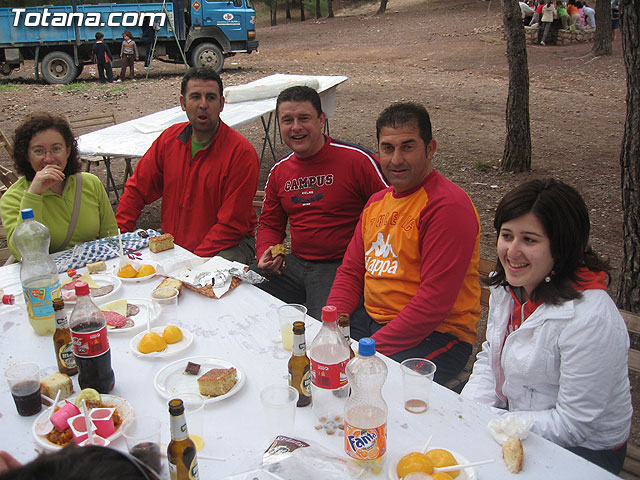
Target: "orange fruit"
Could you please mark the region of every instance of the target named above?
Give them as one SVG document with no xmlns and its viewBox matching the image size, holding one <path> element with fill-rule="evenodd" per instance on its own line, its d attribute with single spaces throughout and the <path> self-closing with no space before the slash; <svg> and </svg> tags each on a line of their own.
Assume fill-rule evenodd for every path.
<svg viewBox="0 0 640 480">
<path fill-rule="evenodd" d="M 452 480 L 452 478 L 450 474 L 454 472 L 437 472 L 432 474 L 433 480 Z"/>
<path fill-rule="evenodd" d="M 176 326 L 167 326 L 164 330 L 162 336 L 164 340 L 165 340 L 167 344 L 173 344 L 179 342 L 183 338 L 183 334 L 180 329 Z"/>
<path fill-rule="evenodd" d="M 411 452 L 400 459 L 397 466 L 397 474 L 400 479 L 411 473 L 416 472 L 423 472 L 427 474 L 431 474 L 433 467 L 433 463 L 425 454 L 418 452 Z"/>
<path fill-rule="evenodd" d="M 149 275 L 153 274 L 156 272 L 155 268 L 151 265 L 143 264 L 139 269 L 137 273 L 136 277 L 145 277 Z"/>
<path fill-rule="evenodd" d="M 458 463 L 453 455 L 449 451 L 442 449 L 434 449 L 427 452 L 426 455 L 431 461 L 434 467 L 444 467 L 451 466 L 459 464 Z M 451 478 L 455 479 L 459 475 L 459 471 L 446 472 Z"/>
<path fill-rule="evenodd" d="M 139 343 L 138 348 L 141 353 L 146 354 L 154 352 L 159 352 L 165 350 L 167 345 L 166 341 L 158 334 L 154 332 L 149 333 L 145 334 Z"/>
<path fill-rule="evenodd" d="M 138 273 L 131 264 L 126 264 L 125 266 L 119 269 L 117 274 L 119 277 L 126 278 L 132 278 L 136 277 L 137 273 Z"/>
</svg>

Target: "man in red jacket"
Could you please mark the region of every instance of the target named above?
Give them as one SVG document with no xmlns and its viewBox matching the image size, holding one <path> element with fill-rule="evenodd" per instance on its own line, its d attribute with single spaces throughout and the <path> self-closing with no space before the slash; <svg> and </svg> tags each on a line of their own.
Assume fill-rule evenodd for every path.
<svg viewBox="0 0 640 480">
<path fill-rule="evenodd" d="M 173 235 L 177 244 L 200 256 L 219 256 L 247 264 L 253 263 L 255 256 L 255 240 L 253 234 L 257 221 L 252 202 L 256 192 L 259 175 L 259 160 L 255 150 L 245 138 L 219 119 L 224 106 L 222 81 L 216 72 L 207 68 L 191 68 L 182 79 L 180 102 L 190 121 L 171 126 L 162 133 L 138 163 L 134 174 L 127 182 L 116 213 L 117 225 L 124 231 L 132 231 L 144 206 L 162 197 L 161 223 L 163 231 Z"/>
<path fill-rule="evenodd" d="M 360 146 L 335 140 L 321 133 L 326 119 L 318 93 L 310 87 L 295 86 L 282 91 L 278 97 L 276 110 L 283 140 L 293 151 L 272 167 L 265 189 L 265 198 L 257 234 L 257 254 L 259 271 L 270 280 L 257 286 L 288 303 L 306 304 L 310 316 L 319 319 L 335 276 L 362 209 L 371 195 L 388 186 L 380 170 L 377 157 Z M 287 222 L 290 226 L 291 242 L 291 254 L 285 256 L 272 256 L 270 247 L 282 243 L 286 235 Z"/>
</svg>

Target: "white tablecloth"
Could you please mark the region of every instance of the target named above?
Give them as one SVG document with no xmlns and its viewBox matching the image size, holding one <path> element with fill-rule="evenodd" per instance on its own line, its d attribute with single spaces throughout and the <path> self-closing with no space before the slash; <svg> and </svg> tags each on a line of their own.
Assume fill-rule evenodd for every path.
<svg viewBox="0 0 640 480">
<path fill-rule="evenodd" d="M 179 325 L 195 334 L 195 341 L 188 350 L 163 360 L 138 359 L 130 350 L 129 343 L 134 334 L 110 334 L 112 363 L 116 378 L 114 394 L 127 398 L 137 415 L 153 415 L 163 422 L 163 442 L 170 440 L 167 401 L 158 395 L 153 386 L 154 375 L 164 366 L 176 360 L 193 356 L 208 356 L 228 360 L 240 367 L 247 376 L 246 383 L 236 395 L 216 403 L 208 404 L 205 409 L 205 446 L 202 454 L 226 458 L 224 462 L 203 459 L 199 461 L 201 479 L 220 479 L 231 474 L 249 470 L 258 465 L 264 451 L 272 439 L 267 434 L 259 398 L 260 389 L 272 383 L 287 384 L 287 364 L 290 354 L 272 340 L 279 332 L 276 309 L 282 302 L 250 285 L 243 284 L 218 301 L 184 289 L 179 300 Z M 429 435 L 433 435 L 432 445 L 447 448 L 463 454 L 469 461 L 495 459 L 494 463 L 477 468 L 479 479 L 595 479 L 618 478 L 536 435 L 531 435 L 523 442 L 525 453 L 524 470 L 515 478 L 508 473 L 502 459 L 500 446 L 494 442 L 485 426 L 493 415 L 486 407 L 464 400 L 451 391 L 435 385 L 430 408 L 425 414 L 417 415 L 406 413 L 402 405 L 401 373 L 398 364 L 385 358 L 390 373 L 382 392 L 389 406 L 387 466 L 391 459 L 413 447 L 424 444 Z M 0 306 L 0 367 L 5 368 L 11 362 L 32 361 L 38 362 L 44 375 L 55 372 L 56 365 L 51 338 L 38 336 L 33 332 L 21 307 L 25 302 L 18 297 L 19 306 Z M 34 458 L 36 444 L 31 434 L 31 427 L 35 417 L 18 417 L 7 383 L 0 379 L 0 450 L 7 450 L 24 462 Z M 341 455 L 344 436 L 328 436 L 315 430 L 310 406 L 297 409 L 296 432 L 299 437 L 320 443 Z M 122 289 L 112 298 L 150 298 L 150 292 L 160 281 L 156 278 L 137 284 L 124 283 Z M 20 293 L 19 264 L 0 268 L 0 287 L 9 293 Z M 144 258 L 160 262 L 167 267 L 192 255 L 178 248 L 158 254 L 143 251 Z M 319 330 L 319 322 L 307 318 L 307 346 Z M 116 448 L 126 449 L 121 437 L 112 445 Z M 371 478 L 386 478 L 386 474 Z"/>
<path fill-rule="evenodd" d="M 101 155 L 117 157 L 141 157 L 148 149 L 163 130 L 176 123 L 187 121 L 186 115 L 179 105 L 172 108 L 86 134 L 78 136 L 78 147 L 81 155 Z M 234 128 L 250 123 L 274 112 L 276 107 L 276 97 L 265 99 L 236 103 L 226 104 L 221 114 L 221 118 L 225 123 Z M 318 91 L 322 101 L 323 109 L 328 117 L 332 117 L 334 112 L 337 85 L 347 80 L 346 76 L 320 76 L 276 74 L 251 82 L 246 85 L 259 84 L 266 85 L 284 80 L 291 80 L 312 78 L 318 80 L 320 84 Z M 265 130 L 265 136 L 270 133 Z"/>
</svg>

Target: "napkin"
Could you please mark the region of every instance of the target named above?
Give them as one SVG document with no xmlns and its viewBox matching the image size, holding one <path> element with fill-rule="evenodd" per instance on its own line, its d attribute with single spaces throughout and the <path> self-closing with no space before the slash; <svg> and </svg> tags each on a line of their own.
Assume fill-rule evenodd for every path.
<svg viewBox="0 0 640 480">
<path fill-rule="evenodd" d="M 119 256 L 119 251 L 118 236 L 112 236 L 76 245 L 70 249 L 66 250 L 55 256 L 54 261 L 60 274 L 72 268 L 80 268 L 90 263 L 107 260 Z M 148 238 L 160 234 L 152 229 L 144 230 L 140 229 L 133 232 L 125 233 L 121 235 L 122 239 L 123 248 L 135 251 L 139 250 L 148 246 Z"/>
<path fill-rule="evenodd" d="M 488 428 L 495 441 L 501 445 L 510 438 L 518 438 L 522 440 L 526 438 L 530 432 L 530 427 L 533 422 L 531 414 L 524 418 L 515 414 L 508 414 L 501 417 L 490 420 L 488 424 Z"/>
</svg>

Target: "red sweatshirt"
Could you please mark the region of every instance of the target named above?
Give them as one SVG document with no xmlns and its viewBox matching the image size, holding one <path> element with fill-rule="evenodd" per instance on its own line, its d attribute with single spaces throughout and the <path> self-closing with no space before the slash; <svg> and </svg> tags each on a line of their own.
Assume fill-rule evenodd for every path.
<svg viewBox="0 0 640 480">
<path fill-rule="evenodd" d="M 364 305 L 370 317 L 385 326 L 373 335 L 378 350 L 388 356 L 416 346 L 434 331 L 449 333 L 466 342 L 473 343 L 476 337 L 476 328 L 480 313 L 480 291 L 478 273 L 480 229 L 479 218 L 471 201 L 463 190 L 434 170 L 417 188 L 401 194 L 395 193 L 391 187 L 373 195 L 364 209 L 335 280 L 327 303 L 336 306 L 340 312 L 353 313 L 364 292 Z"/>
<path fill-rule="evenodd" d="M 380 171 L 377 157 L 360 146 L 334 140 L 327 137 L 322 149 L 313 156 L 300 159 L 293 152 L 272 166 L 265 189 L 266 194 L 257 232 L 257 259 L 269 247 L 282 242 L 285 237 L 287 220 L 290 226 L 292 253 L 305 260 L 322 260 L 341 259 L 351 238 L 362 209 L 371 195 L 388 186 Z"/>
<path fill-rule="evenodd" d="M 259 160 L 254 148 L 244 137 L 221 121 L 218 131 L 210 143 L 191 158 L 191 125 L 187 122 L 174 125 L 164 131 L 138 163 L 132 177 L 127 181 L 124 193 L 120 200 L 116 215 L 117 224 L 124 232 L 133 230 L 143 207 L 162 197 L 161 223 L 163 231 L 173 235 L 177 244 L 200 256 L 212 256 L 224 249 L 237 245 L 243 237 L 254 232 L 257 221 L 252 203 L 257 187 L 259 172 Z"/>
</svg>

